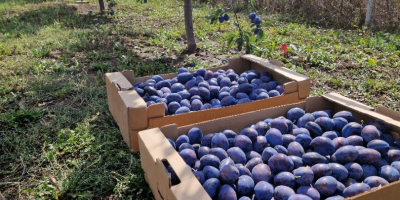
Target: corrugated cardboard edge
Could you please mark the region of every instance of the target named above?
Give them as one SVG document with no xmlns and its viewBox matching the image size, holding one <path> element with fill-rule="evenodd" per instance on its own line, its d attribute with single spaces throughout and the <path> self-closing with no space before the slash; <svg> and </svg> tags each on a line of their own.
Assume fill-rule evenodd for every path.
<svg viewBox="0 0 400 200">
<path fill-rule="evenodd" d="M 140 144 L 141 155 L 142 167 L 144 169 L 147 176 L 148 182 L 151 187 L 156 187 L 162 199 L 174 200 L 175 199 L 185 199 L 212 200 L 188 167 L 179 154 L 170 144 L 159 128 L 155 128 L 139 132 Z M 180 180 L 179 184 L 170 187 L 170 182 L 166 173 L 158 159 L 162 161 L 164 160 L 168 161 Z M 156 175 L 152 177 L 150 174 Z"/>
</svg>

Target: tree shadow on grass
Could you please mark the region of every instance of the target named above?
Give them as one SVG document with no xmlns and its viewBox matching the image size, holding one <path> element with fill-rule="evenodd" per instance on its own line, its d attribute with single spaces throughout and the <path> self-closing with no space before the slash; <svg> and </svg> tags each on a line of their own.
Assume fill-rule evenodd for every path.
<svg viewBox="0 0 400 200">
<path fill-rule="evenodd" d="M 47 26 L 53 25 L 55 23 L 59 23 L 62 27 L 73 28 L 86 28 L 91 26 L 91 25 L 99 23 L 99 21 L 103 22 L 109 22 L 110 20 L 106 15 L 94 14 L 90 15 L 82 11 L 78 12 L 78 8 L 70 4 L 62 3 L 47 3 L 42 6 L 33 8 L 24 12 L 20 14 L 16 14 L 10 17 L 0 19 L 0 33 L 13 37 L 18 37 L 22 35 L 26 35 L 35 34 L 40 30 Z"/>
</svg>

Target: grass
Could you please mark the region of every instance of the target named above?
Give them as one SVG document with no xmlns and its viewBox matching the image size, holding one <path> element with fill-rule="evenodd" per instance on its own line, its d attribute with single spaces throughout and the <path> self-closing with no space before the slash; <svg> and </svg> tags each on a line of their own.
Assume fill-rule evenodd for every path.
<svg viewBox="0 0 400 200">
<path fill-rule="evenodd" d="M 190 62 L 196 62 L 196 67 L 220 65 L 222 58 L 234 57 L 245 54 L 227 46 L 227 35 L 236 30 L 232 22 L 212 25 L 204 17 L 216 9 L 211 5 L 194 2 L 194 25 L 199 49 L 192 55 L 181 54 L 185 48 L 185 38 L 182 2 L 174 0 L 150 1 L 147 5 L 136 1 L 118 0 L 115 16 L 98 15 L 98 7 L 93 0 L 91 5 L 77 5 L 72 2 L 12 1 L 0 1 L 0 173 L 0 199 L 153 199 L 145 180 L 140 165 L 139 155 L 130 151 L 123 141 L 117 125 L 108 110 L 104 78 L 104 73 L 131 69 L 139 76 L 171 72 L 182 66 L 188 67 Z M 284 61 L 287 67 L 312 78 L 312 96 L 334 91 L 372 106 L 380 104 L 395 110 L 400 111 L 400 67 L 400 34 L 375 32 L 364 30 L 349 30 L 325 29 L 305 24 L 295 23 L 284 16 L 263 14 L 267 36 L 258 46 L 257 55 L 269 59 L 278 59 Z M 246 8 L 238 15 L 246 30 L 250 30 Z M 284 58 L 280 49 L 282 42 L 290 44 L 291 57 Z M 95 10 L 93 15 L 86 14 L 89 9 Z M 183 37 L 183 41 L 177 41 L 176 37 Z M 161 56 L 160 52 L 165 52 L 166 56 Z"/>
</svg>

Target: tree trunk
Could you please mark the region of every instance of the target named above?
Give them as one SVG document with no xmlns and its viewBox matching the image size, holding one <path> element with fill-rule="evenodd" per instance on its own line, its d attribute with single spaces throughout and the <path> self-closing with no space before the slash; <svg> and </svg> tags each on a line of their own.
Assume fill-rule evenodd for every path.
<svg viewBox="0 0 400 200">
<path fill-rule="evenodd" d="M 369 0 L 367 6 L 366 18 L 365 22 L 365 26 L 368 26 L 370 22 L 372 13 L 373 4 L 374 0 Z"/>
<path fill-rule="evenodd" d="M 100 10 L 102 13 L 105 9 L 104 0 L 99 0 Z"/>
<path fill-rule="evenodd" d="M 194 34 L 193 24 L 192 15 L 192 0 L 184 0 L 184 12 L 185 24 L 187 40 L 188 48 L 188 53 L 194 53 L 194 52 L 196 49 L 196 44 Z"/>
</svg>

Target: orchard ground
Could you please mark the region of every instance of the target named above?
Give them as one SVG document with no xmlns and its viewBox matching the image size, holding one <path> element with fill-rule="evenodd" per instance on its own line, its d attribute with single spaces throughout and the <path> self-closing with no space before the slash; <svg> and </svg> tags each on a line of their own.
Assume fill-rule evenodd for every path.
<svg viewBox="0 0 400 200">
<path fill-rule="evenodd" d="M 236 30 L 232 20 L 213 25 L 204 17 L 214 11 L 216 7 L 195 1 L 193 13 L 196 39 L 198 48 L 195 54 L 185 55 L 185 34 L 183 15 L 183 2 L 174 0 L 150 1 L 146 4 L 138 1 L 119 0 L 114 15 L 100 15 L 96 1 L 90 0 L 93 4 L 74 4 L 74 2 L 45 2 L 27 3 L 23 0 L 9 1 L 0 0 L 0 195 L 1 199 L 153 199 L 140 166 L 139 154 L 131 152 L 123 141 L 117 125 L 108 110 L 104 77 L 104 73 L 131 69 L 139 76 L 172 72 L 183 66 L 188 68 L 192 62 L 198 67 L 208 67 L 220 65 L 222 59 L 244 55 L 235 48 L 227 48 L 227 36 Z M 400 33 L 372 32 L 360 29 L 346 30 L 323 28 L 305 24 L 284 16 L 259 13 L 264 22 L 265 39 L 256 51 L 262 58 L 282 60 L 287 67 L 312 78 L 312 96 L 334 91 L 372 106 L 380 104 L 395 110 L 400 111 Z M 244 6 L 238 16 L 244 28 L 250 30 L 250 23 L 247 15 L 252 11 Z M 289 44 L 290 58 L 284 58 L 280 48 L 282 43 Z M 94 10 L 90 16 L 87 10 Z"/>
</svg>

